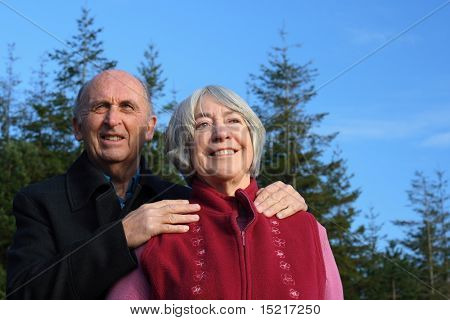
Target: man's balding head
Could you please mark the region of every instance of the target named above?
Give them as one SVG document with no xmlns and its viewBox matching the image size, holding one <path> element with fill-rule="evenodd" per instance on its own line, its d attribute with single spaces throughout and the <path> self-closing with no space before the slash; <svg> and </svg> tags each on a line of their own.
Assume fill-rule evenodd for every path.
<svg viewBox="0 0 450 320">
<path fill-rule="evenodd" d="M 132 167 L 139 161 L 139 155 L 146 141 L 151 141 L 157 119 L 152 113 L 146 89 L 142 82 L 127 72 L 119 70 L 107 70 L 94 77 L 80 91 L 74 113 L 73 126 L 76 139 L 84 142 L 84 147 L 91 161 L 99 165 L 105 173 L 111 172 L 112 168 L 120 167 L 120 172 L 125 171 Z"/>
<path fill-rule="evenodd" d="M 100 73 L 84 84 L 80 89 L 77 96 L 75 106 L 73 112 L 73 117 L 78 119 L 76 121 L 82 121 L 80 112 L 84 109 L 89 99 L 88 95 L 91 87 L 96 85 L 97 82 L 104 83 L 117 82 L 122 84 L 126 88 L 133 91 L 142 96 L 145 102 L 148 107 L 148 114 L 150 117 L 153 113 L 152 105 L 149 97 L 147 87 L 145 83 L 139 79 L 127 72 L 122 70 L 110 69 L 111 70 L 106 70 Z M 129 82 L 137 84 L 142 89 L 136 90 L 136 86 L 131 86 L 128 84 Z"/>
</svg>

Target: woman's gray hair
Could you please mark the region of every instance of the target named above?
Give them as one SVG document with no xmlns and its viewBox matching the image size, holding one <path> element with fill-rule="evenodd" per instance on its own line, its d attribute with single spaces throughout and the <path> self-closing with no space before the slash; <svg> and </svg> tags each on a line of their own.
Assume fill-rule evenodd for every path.
<svg viewBox="0 0 450 320">
<path fill-rule="evenodd" d="M 253 160 L 250 169 L 250 173 L 252 177 L 256 177 L 259 173 L 260 166 L 265 138 L 265 130 L 263 124 L 255 113 L 243 99 L 233 91 L 221 86 L 210 85 L 200 89 L 197 89 L 194 93 L 179 104 L 170 121 L 165 134 L 165 150 L 169 159 L 180 172 L 188 181 L 195 173 L 192 163 L 191 154 L 194 137 L 195 123 L 194 113 L 197 106 L 201 105 L 204 96 L 208 96 L 213 98 L 218 103 L 240 114 L 247 124 L 251 137 L 253 148 Z"/>
</svg>

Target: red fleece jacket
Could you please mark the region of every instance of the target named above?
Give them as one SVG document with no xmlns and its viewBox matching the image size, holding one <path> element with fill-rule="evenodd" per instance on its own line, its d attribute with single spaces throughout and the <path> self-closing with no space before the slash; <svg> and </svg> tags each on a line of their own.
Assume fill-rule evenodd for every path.
<svg viewBox="0 0 450 320">
<path fill-rule="evenodd" d="M 199 180 L 194 180 L 191 202 L 201 204 L 200 221 L 190 225 L 190 232 L 182 234 L 167 234 L 151 239 L 147 244 L 141 256 L 142 267 L 150 283 L 150 299 L 323 299 L 326 279 L 325 270 L 318 230 L 318 225 L 314 217 L 308 213 L 296 214 L 284 220 L 268 219 L 258 213 L 253 204 L 258 188 L 254 179 L 245 190 L 238 189 L 234 197 L 224 196 Z M 250 223 L 241 231 L 236 220 L 240 209 L 250 215 Z"/>
</svg>

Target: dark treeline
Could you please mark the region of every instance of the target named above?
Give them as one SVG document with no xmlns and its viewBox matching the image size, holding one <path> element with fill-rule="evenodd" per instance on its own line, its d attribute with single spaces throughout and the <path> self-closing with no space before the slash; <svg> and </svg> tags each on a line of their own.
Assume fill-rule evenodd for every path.
<svg viewBox="0 0 450 320">
<path fill-rule="evenodd" d="M 254 107 L 262 119 L 267 131 L 267 141 L 259 183 L 263 185 L 279 180 L 289 183 L 306 198 L 311 211 L 326 228 L 341 275 L 346 299 L 447 299 L 449 295 L 448 238 L 449 234 L 447 181 L 443 172 L 437 172 L 434 177 L 428 177 L 420 172 L 415 173 L 408 193 L 412 219 L 408 221 L 392 221 L 405 231 L 403 239 L 388 239 L 380 233 L 381 225 L 377 225 L 377 213 L 369 209 L 365 225 L 355 225 L 355 216 L 362 214 L 354 205 L 361 191 L 351 187 L 351 175 L 341 154 L 333 145 L 337 133 L 321 135 L 314 132 L 327 114 L 306 112 L 305 105 L 315 96 L 314 81 L 317 72 L 308 61 L 302 65 L 290 59 L 288 44 L 271 49 L 266 63 L 261 65 L 257 73 L 249 75 L 248 87 Z M 62 48 L 46 53 L 34 72 L 27 90 L 19 93 L 22 81 L 14 71 L 17 60 L 13 43 L 4 49 L 7 55 L 0 79 L 0 298 L 5 298 L 6 252 L 15 229 L 14 219 L 11 214 L 14 194 L 23 186 L 63 172 L 80 153 L 82 148 L 73 138 L 71 127 L 72 109 L 79 87 L 98 72 L 115 67 L 117 61 L 106 58 L 101 38 L 102 28 L 98 28 L 87 9 L 82 9 L 81 16 L 76 22 L 77 30 Z M 138 75 L 148 85 L 149 95 L 156 104 L 155 111 L 158 115 L 169 114 L 177 104 L 176 98 L 165 95 L 165 80 L 155 44 L 149 44 L 143 55 L 143 60 L 137 65 Z M 163 126 L 159 126 L 153 140 L 145 149 L 145 156 L 152 170 L 167 179 L 183 184 L 182 179 L 166 161 L 164 155 Z M 388 244 L 383 250 L 380 242 L 386 240 Z"/>
</svg>

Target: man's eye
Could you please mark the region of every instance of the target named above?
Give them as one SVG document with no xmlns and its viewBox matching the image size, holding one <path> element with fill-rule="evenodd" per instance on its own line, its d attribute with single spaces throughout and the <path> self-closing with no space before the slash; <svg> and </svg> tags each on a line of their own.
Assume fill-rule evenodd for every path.
<svg viewBox="0 0 450 320">
<path fill-rule="evenodd" d="M 134 106 L 130 104 L 123 104 L 121 107 L 125 110 L 134 110 Z"/>
<path fill-rule="evenodd" d="M 91 110 L 94 112 L 99 113 L 106 112 L 107 110 L 107 106 L 104 104 L 100 104 L 98 105 L 94 105 Z"/>
</svg>

